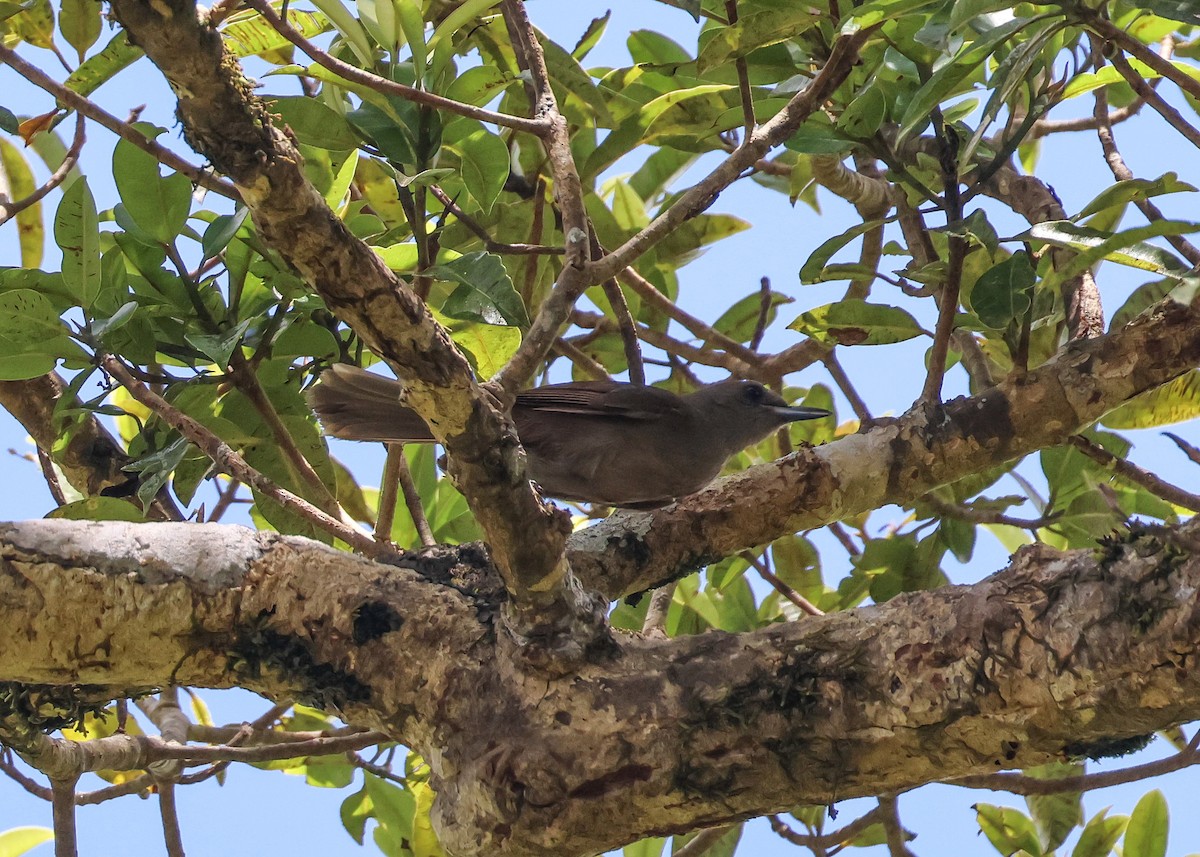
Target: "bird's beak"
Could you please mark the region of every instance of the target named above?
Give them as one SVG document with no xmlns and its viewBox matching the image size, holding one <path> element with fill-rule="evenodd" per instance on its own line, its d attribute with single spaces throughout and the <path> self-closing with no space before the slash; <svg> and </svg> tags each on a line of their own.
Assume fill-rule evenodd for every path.
<svg viewBox="0 0 1200 857">
<path fill-rule="evenodd" d="M 786 422 L 790 422 L 822 418 L 832 416 L 831 412 L 824 409 L 799 406 L 773 406 L 771 410 Z"/>
</svg>

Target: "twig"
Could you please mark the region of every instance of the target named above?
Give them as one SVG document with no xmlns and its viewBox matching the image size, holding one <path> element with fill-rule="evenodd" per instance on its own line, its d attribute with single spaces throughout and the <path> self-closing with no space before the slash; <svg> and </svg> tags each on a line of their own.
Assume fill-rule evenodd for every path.
<svg viewBox="0 0 1200 857">
<path fill-rule="evenodd" d="M 17 214 L 38 202 L 64 181 L 76 165 L 86 138 L 84 116 L 77 112 L 75 133 L 72 144 L 59 166 L 44 183 L 31 194 L 16 202 L 6 202 L 0 199 L 0 226 Z"/>
<path fill-rule="evenodd" d="M 606 368 L 588 355 L 575 345 L 565 339 L 559 338 L 554 342 L 553 351 L 567 358 L 589 376 L 597 380 L 607 379 L 609 374 Z"/>
<path fill-rule="evenodd" d="M 822 362 L 839 388 L 846 397 L 859 420 L 864 423 L 870 422 L 873 418 L 868 407 L 859 394 L 837 359 L 835 350 L 831 350 Z"/>
<path fill-rule="evenodd" d="M 186 176 L 193 182 L 230 199 L 240 201 L 241 197 L 234 185 L 224 180 L 218 179 L 204 170 L 189 163 L 170 150 L 147 138 L 129 124 L 104 111 L 92 102 L 50 78 L 39 69 L 23 60 L 11 50 L 0 44 L 0 61 L 7 64 L 32 83 L 53 95 L 61 103 L 96 122 L 154 157 L 159 161 Z"/>
<path fill-rule="evenodd" d="M 673 851 L 672 857 L 701 857 L 705 854 L 728 833 L 736 827 L 736 825 L 725 825 L 718 827 L 705 829 L 700 831 L 683 847 Z"/>
<path fill-rule="evenodd" d="M 735 181 L 770 149 L 788 139 L 801 124 L 819 108 L 848 75 L 857 59 L 859 47 L 874 34 L 876 27 L 867 27 L 856 32 L 838 37 L 823 68 L 805 89 L 793 96 L 780 112 L 756 129 L 737 151 L 728 157 L 700 182 L 681 194 L 675 202 L 648 225 L 603 259 L 589 266 L 589 276 L 596 282 L 616 274 L 682 223 L 707 207 L 719 193 Z"/>
<path fill-rule="evenodd" d="M 891 795 L 877 797 L 878 804 L 882 814 L 881 820 L 886 834 L 886 843 L 891 857 L 913 857 L 912 852 L 906 847 L 906 839 L 910 838 L 904 829 L 900 821 L 896 797 Z"/>
<path fill-rule="evenodd" d="M 41 446 L 36 446 L 37 459 L 48 488 L 57 506 L 66 505 L 68 501 L 60 483 L 53 461 L 48 453 Z"/>
<path fill-rule="evenodd" d="M 1035 530 L 1048 526 L 1061 516 L 1058 512 L 1032 519 L 1021 519 L 1008 516 L 1000 512 L 975 508 L 965 505 L 945 501 L 931 493 L 922 497 L 921 501 L 932 508 L 940 515 L 978 524 L 1000 524 L 1027 530 Z"/>
<path fill-rule="evenodd" d="M 1108 111 L 1107 92 L 1102 88 L 1096 91 L 1094 98 L 1095 103 L 1093 115 L 1096 120 L 1096 131 L 1107 163 L 1116 180 L 1127 181 L 1136 178 L 1126 164 L 1116 144 Z M 1183 236 L 1166 236 L 1167 241 L 1193 265 L 1200 265 L 1200 250 Z M 1149 199 L 1135 199 L 1134 202 L 1150 223 L 1164 219 L 1162 211 Z"/>
<path fill-rule="evenodd" d="M 298 496 L 280 487 L 250 465 L 235 451 L 208 429 L 167 402 L 131 375 L 121 361 L 111 355 L 101 359 L 102 368 L 128 390 L 132 397 L 151 410 L 193 443 L 213 461 L 217 469 L 256 489 L 370 557 L 375 558 L 392 554 L 390 550 L 374 542 L 369 536 L 335 519 Z"/>
<path fill-rule="evenodd" d="M 801 847 L 827 849 L 847 842 L 874 824 L 882 822 L 883 811 L 877 807 L 861 817 L 839 829 L 828 833 L 807 835 L 796 833 L 777 815 L 767 816 L 772 830 L 787 841 Z"/>
<path fill-rule="evenodd" d="M 929 406 L 940 403 L 950 341 L 959 304 L 959 296 L 967 241 L 960 235 L 950 233 L 947 237 L 948 249 L 947 269 L 945 279 L 937 293 L 939 315 L 933 342 L 928 355 L 928 370 L 920 400 Z M 953 129 L 946 124 L 939 110 L 935 108 L 934 127 L 939 147 L 939 158 L 943 180 L 943 207 L 948 227 L 956 227 L 962 222 L 963 212 L 959 186 L 958 148 Z"/>
<path fill-rule="evenodd" d="M 1168 103 L 1136 72 L 1118 51 L 1111 56 L 1111 61 L 1122 77 L 1126 80 L 1137 95 L 1142 98 L 1188 141 L 1200 149 L 1200 132 L 1183 118 L 1182 114 Z M 1153 52 L 1147 52 L 1150 56 L 1154 56 Z M 1173 68 L 1168 62 L 1168 67 Z"/>
<path fill-rule="evenodd" d="M 749 341 L 749 350 L 756 353 L 761 345 L 770 317 L 770 311 L 773 303 L 770 278 L 763 275 L 760 279 L 760 297 L 759 312 L 752 335 Z"/>
<path fill-rule="evenodd" d="M 423 546 L 430 547 L 437 543 L 425 513 L 421 498 L 418 492 L 406 459 L 401 453 L 398 458 L 397 478 L 410 516 Z"/>
<path fill-rule="evenodd" d="M 158 788 L 160 812 L 162 823 L 166 852 L 169 857 L 184 857 L 185 853 L 183 845 L 175 798 L 176 787 L 174 782 L 167 781 L 160 783 Z"/>
<path fill-rule="evenodd" d="M 565 251 L 564 263 L 553 290 L 543 303 L 515 353 L 488 384 L 504 404 L 510 403 L 519 388 L 532 376 L 559 335 L 562 325 L 581 294 L 587 287 L 616 275 L 620 267 L 589 280 L 585 273 L 590 248 L 589 223 L 583 200 L 584 192 L 572 152 L 569 130 L 566 120 L 559 110 L 546 67 L 544 53 L 521 0 L 502 0 L 501 10 L 519 65 L 529 73 L 528 89 L 534 114 L 547 125 L 541 138 L 554 184 L 556 201 L 561 216 Z"/>
<path fill-rule="evenodd" d="M 381 479 L 374 535 L 375 540 L 382 544 L 391 544 L 391 534 L 394 523 L 397 497 L 399 492 L 400 469 L 404 454 L 402 443 L 388 443 L 384 468 Z"/>
<path fill-rule="evenodd" d="M 1200 495 L 1193 494 L 1163 480 L 1158 476 L 1135 465 L 1127 460 L 1116 456 L 1081 435 L 1072 435 L 1067 440 L 1085 455 L 1120 476 L 1145 488 L 1162 499 L 1195 512 L 1200 512 Z"/>
<path fill-rule="evenodd" d="M 632 267 L 626 267 L 619 273 L 618 278 L 638 295 L 641 300 L 680 324 L 693 335 L 707 343 L 725 350 L 739 359 L 749 363 L 761 361 L 761 357 L 755 353 L 754 347 L 749 348 L 721 333 L 700 319 L 688 313 L 672 301 Z"/>
<path fill-rule="evenodd" d="M 245 5 L 254 8 L 269 25 L 318 64 L 348 81 L 362 85 L 383 94 L 395 95 L 416 103 L 497 125 L 541 136 L 547 132 L 547 121 L 513 116 L 455 101 L 436 94 L 392 81 L 365 71 L 335 58 L 311 42 L 276 13 L 268 0 L 245 0 Z"/>
<path fill-rule="evenodd" d="M 241 353 L 240 346 L 231 354 L 230 365 L 232 377 L 237 388 L 249 401 L 266 423 L 279 449 L 291 466 L 309 486 L 313 493 L 317 505 L 325 512 L 344 521 L 349 521 L 349 517 L 299 448 L 287 427 L 282 420 L 254 371 Z"/>
<path fill-rule="evenodd" d="M 747 551 L 741 551 L 739 556 L 757 570 L 759 575 L 786 599 L 803 612 L 813 616 L 823 616 L 825 613 L 789 586 L 770 570 L 764 561 Z"/>
<path fill-rule="evenodd" d="M 967 788 L 1003 791 L 1019 795 L 1044 795 L 1062 792 L 1084 792 L 1123 784 L 1160 776 L 1190 767 L 1200 763 L 1200 755 L 1195 746 L 1195 738 L 1200 736 L 1199 731 L 1187 748 L 1170 757 L 1116 771 L 1092 773 L 1057 779 L 1043 779 L 1017 773 L 994 773 L 967 776 L 945 781 L 948 784 Z"/>
<path fill-rule="evenodd" d="M 52 807 L 55 857 L 78 857 L 74 790 L 78 776 L 65 779 L 51 779 Z"/>
<path fill-rule="evenodd" d="M 613 311 L 621 338 L 626 359 L 629 381 L 634 384 L 644 386 L 646 382 L 643 362 L 636 325 L 620 287 L 615 279 L 609 278 L 602 283 L 602 289 Z"/>
<path fill-rule="evenodd" d="M 1168 59 L 1160 56 L 1141 42 L 1091 10 L 1081 10 L 1090 28 L 1109 41 L 1116 43 L 1124 50 L 1176 85 L 1196 99 L 1200 99 L 1200 82 L 1174 66 Z"/>
<path fill-rule="evenodd" d="M 753 97 L 749 79 L 747 63 L 744 56 L 739 53 L 735 58 L 734 62 L 739 86 L 739 93 L 743 116 L 744 135 L 743 141 L 749 140 L 757 124 L 753 106 Z M 725 0 L 726 17 L 730 28 L 738 23 L 738 15 L 737 0 Z"/>
<path fill-rule="evenodd" d="M 849 535 L 839 522 L 835 521 L 825 526 L 830 532 L 839 542 L 851 557 L 855 557 L 861 554 L 861 550 L 853 541 Z"/>
<path fill-rule="evenodd" d="M 227 485 L 223 489 L 219 489 L 218 500 L 207 519 L 207 522 L 214 523 L 219 521 L 234 502 L 239 488 L 242 484 L 236 479 L 230 478 Z"/>
<path fill-rule="evenodd" d="M 437 185 L 431 185 L 429 189 L 438 200 L 471 232 L 484 242 L 485 249 L 493 253 L 512 255 L 561 255 L 565 252 L 563 248 L 548 245 L 534 244 L 508 244 L 495 241 L 483 226 L 459 207 L 456 202 Z"/>
</svg>

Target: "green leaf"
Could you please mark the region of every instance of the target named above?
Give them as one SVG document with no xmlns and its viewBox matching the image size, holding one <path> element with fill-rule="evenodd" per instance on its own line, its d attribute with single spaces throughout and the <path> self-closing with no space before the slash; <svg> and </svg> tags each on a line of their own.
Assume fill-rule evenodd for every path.
<svg viewBox="0 0 1200 857">
<path fill-rule="evenodd" d="M 279 115 L 281 119 L 294 133 L 300 142 L 315 147 L 333 151 L 347 151 L 357 148 L 359 138 L 344 116 L 317 99 L 303 96 L 273 98 L 266 101 L 269 110 Z"/>
<path fill-rule="evenodd" d="M 764 296 L 759 293 L 750 294 L 738 301 L 721 315 L 713 325 L 715 330 L 739 342 L 748 342 L 757 330 L 761 319 L 764 329 L 773 322 L 781 305 L 793 302 L 793 298 L 778 292 L 771 291 L 766 296 L 766 313 L 763 312 Z"/>
<path fill-rule="evenodd" d="M 226 248 L 246 219 L 249 213 L 249 209 L 241 205 L 233 215 L 218 215 L 206 228 L 201 241 L 202 254 L 205 260 L 214 258 Z"/>
<path fill-rule="evenodd" d="M 254 323 L 254 319 L 247 319 L 231 329 L 217 334 L 204 334 L 188 332 L 184 333 L 184 340 L 210 359 L 215 364 L 222 369 L 228 366 L 232 353 L 238 346 L 247 329 Z"/>
<path fill-rule="evenodd" d="M 239 58 L 264 54 L 290 47 L 291 43 L 260 15 L 255 13 L 249 16 L 235 15 L 224 24 L 219 30 L 228 52 Z M 331 30 L 333 26 L 328 17 L 320 13 L 288 8 L 287 23 L 306 38 L 313 38 Z"/>
<path fill-rule="evenodd" d="M 7 22 L 7 27 L 24 41 L 44 49 L 53 49 L 54 25 L 54 12 L 48 0 L 28 0 L 21 4 L 22 11 L 12 16 Z"/>
<path fill-rule="evenodd" d="M 462 180 L 471 196 L 485 213 L 490 212 L 509 175 L 509 151 L 503 140 L 497 135 L 487 130 L 481 123 L 471 120 L 458 120 L 446 129 L 446 145 L 460 156 Z"/>
<path fill-rule="evenodd" d="M 112 497 L 92 497 L 63 505 L 48 513 L 46 517 L 52 519 L 142 522 L 148 519 L 131 503 Z M 0 846 L 0 854 L 4 853 Z"/>
<path fill-rule="evenodd" d="M 86 97 L 125 68 L 144 55 L 141 49 L 129 43 L 126 31 L 120 30 L 101 51 L 88 58 L 67 77 L 65 85 L 77 93 Z"/>
<path fill-rule="evenodd" d="M 62 270 L 63 282 L 76 297 L 80 306 L 89 309 L 102 289 L 98 217 L 94 200 L 85 180 L 79 180 L 65 191 L 58 207 L 55 223 L 55 241 L 63 251 Z"/>
<path fill-rule="evenodd" d="M 42 203 L 38 201 L 16 214 L 17 231 L 22 267 L 37 268 L 42 262 L 45 239 L 45 231 L 43 222 Z M 0 171 L 7 180 L 9 198 L 14 201 L 30 196 L 38 189 L 33 173 L 21 151 L 7 140 L 0 139 Z"/>
<path fill-rule="evenodd" d="M 439 309 L 443 314 L 456 318 L 479 321 L 492 325 L 508 324 L 524 327 L 530 324 L 525 309 L 500 258 L 483 250 L 461 256 L 447 263 L 433 266 L 423 273 L 438 279 L 461 284 Z"/>
<path fill-rule="evenodd" d="M 23 826 L 9 829 L 0 833 L 0 857 L 20 857 L 40 844 L 54 840 L 53 831 L 43 827 Z"/>
<path fill-rule="evenodd" d="M 185 437 L 180 436 L 161 449 L 144 456 L 125 466 L 125 471 L 139 473 L 139 484 L 136 497 L 141 501 L 143 510 L 147 509 L 159 491 L 166 483 L 175 467 L 179 465 L 188 450 L 188 442 Z"/>
<path fill-rule="evenodd" d="M 1161 791 L 1153 790 L 1142 797 L 1131 814 L 1125 834 L 1122 851 L 1123 857 L 1165 857 L 1167 846 L 1169 820 L 1167 802 Z"/>
<path fill-rule="evenodd" d="M 1064 220 L 1041 222 L 1017 238 L 1041 242 L 1076 250 L 1078 255 L 1045 278 L 1046 288 L 1052 288 L 1090 268 L 1102 259 L 1167 276 L 1181 278 L 1189 272 L 1190 266 L 1170 252 L 1147 242 L 1151 238 L 1189 234 L 1200 231 L 1200 223 L 1165 220 L 1111 234 L 1080 226 Z"/>
<path fill-rule="evenodd" d="M 624 847 L 622 851 L 622 857 L 661 857 L 666 842 L 666 838 L 656 837 L 651 837 L 631 844 Z"/>
<path fill-rule="evenodd" d="M 17 134 L 19 130 L 19 121 L 15 114 L 10 110 L 4 107 L 0 106 L 0 129 L 6 133 L 11 134 Z"/>
<path fill-rule="evenodd" d="M 847 17 L 841 28 L 842 34 L 851 34 L 867 27 L 904 16 L 935 4 L 939 0 L 872 0 L 854 8 L 853 13 Z"/>
<path fill-rule="evenodd" d="M 967 45 L 952 59 L 939 68 L 921 87 L 910 100 L 901 120 L 901 127 L 897 137 L 898 144 L 929 123 L 933 111 L 942 101 L 965 90 L 967 81 L 984 61 L 999 48 L 1010 40 L 1014 34 L 1029 24 L 1030 20 L 1017 18 L 991 30 L 985 38 Z M 861 9 L 856 12 L 856 16 L 862 16 Z"/>
<path fill-rule="evenodd" d="M 1068 836 L 1083 820 L 1082 796 L 1079 790 L 1026 796 L 1026 802 L 1038 832 L 1044 853 L 1051 853 L 1063 844 Z M 1051 763 L 1026 770 L 1024 774 L 1041 779 L 1052 780 L 1083 775 L 1084 764 Z"/>
<path fill-rule="evenodd" d="M 975 807 L 980 828 L 998 852 L 1006 857 L 1022 850 L 1031 855 L 1042 855 L 1042 851 L 1035 826 L 1027 816 L 1015 809 L 978 803 Z"/>
<path fill-rule="evenodd" d="M 911 315 L 898 307 L 870 303 L 860 300 L 848 299 L 805 312 L 790 324 L 789 328 L 809 337 L 828 344 L 853 345 L 874 345 L 898 343 L 926 333 Z"/>
<path fill-rule="evenodd" d="M 487 324 L 476 321 L 451 318 L 432 310 L 434 316 L 449 332 L 453 341 L 465 352 L 478 378 L 485 380 L 491 378 L 515 353 L 521 341 L 521 334 L 518 327 Z"/>
<path fill-rule="evenodd" d="M 101 5 L 99 0 L 61 0 L 59 16 L 59 28 L 67 42 L 76 49 L 81 60 L 88 50 L 98 39 L 101 31 Z"/>
<path fill-rule="evenodd" d="M 365 68 L 373 67 L 375 51 L 361 23 L 352 16 L 341 0 L 313 0 L 313 4 L 327 17 Z"/>
<path fill-rule="evenodd" d="M 159 173 L 159 162 L 151 155 L 126 140 L 118 140 L 113 156 L 113 176 L 124 207 L 136 225 L 156 241 L 163 244 L 170 244 L 184 228 L 191 205 L 192 184 L 187 177 L 175 171 L 165 178 Z M 133 126 L 152 141 L 166 130 L 144 123 Z"/>
<path fill-rule="evenodd" d="M 839 251 L 856 238 L 881 225 L 882 221 L 872 220 L 855 225 L 841 234 L 822 243 L 809 257 L 800 270 L 799 275 L 801 282 L 807 284 L 822 282 L 822 274 L 829 260 Z"/>
<path fill-rule="evenodd" d="M 1128 817 L 1122 816 L 1106 817 L 1108 809 L 1106 808 L 1095 815 L 1085 826 L 1070 857 L 1109 857 L 1116 843 L 1127 827 Z"/>
<path fill-rule="evenodd" d="M 504 93 L 517 80 L 492 65 L 482 65 L 467 69 L 454 79 L 444 94 L 447 98 L 476 106 L 482 106 Z"/>
<path fill-rule="evenodd" d="M 1032 304 L 1032 290 L 1037 278 L 1026 252 L 1022 249 L 982 274 L 972 288 L 970 297 L 971 307 L 982 323 L 994 329 L 1003 330 L 1013 321 L 1023 317 Z"/>
<path fill-rule="evenodd" d="M 700 49 L 697 58 L 697 72 L 703 75 L 736 59 L 745 57 L 755 49 L 796 38 L 812 28 L 822 15 L 817 8 L 806 4 L 764 4 L 744 3 L 740 5 L 737 24 L 704 29 L 700 37 Z"/>
<path fill-rule="evenodd" d="M 1113 429 L 1130 429 L 1155 427 L 1192 419 L 1200 415 L 1200 372 L 1193 370 L 1164 385 L 1139 395 L 1105 415 L 1101 421 L 1106 427 Z"/>
<path fill-rule="evenodd" d="M 1135 179 L 1119 181 L 1105 189 L 1092 200 L 1077 214 L 1069 219 L 1077 221 L 1108 208 L 1127 203 L 1145 200 L 1155 196 L 1183 192 L 1195 192 L 1198 188 L 1179 180 L 1176 172 L 1169 172 L 1155 180 Z"/>
</svg>

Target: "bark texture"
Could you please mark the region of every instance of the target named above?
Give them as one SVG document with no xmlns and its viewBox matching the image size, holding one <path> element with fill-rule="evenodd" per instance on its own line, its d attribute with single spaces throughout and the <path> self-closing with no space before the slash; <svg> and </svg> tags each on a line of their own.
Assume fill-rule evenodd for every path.
<svg viewBox="0 0 1200 857">
<path fill-rule="evenodd" d="M 667 641 L 628 637 L 593 655 L 578 673 L 555 679 L 526 670 L 518 645 L 494 623 L 502 589 L 483 552 L 472 546 L 411 556 L 408 569 L 374 564 L 298 538 L 259 534 L 227 526 L 39 521 L 0 527 L 0 623 L 13 631 L 0 653 L 0 678 L 36 684 L 82 685 L 92 694 L 117 696 L 174 682 L 213 687 L 241 685 L 272 696 L 291 696 L 327 706 L 356 723 L 377 727 L 420 751 L 433 767 L 438 833 L 452 855 L 587 855 L 650 834 L 687 830 L 811 803 L 897 790 L 967 774 L 1037 764 L 1200 717 L 1200 612 L 1196 528 L 1143 530 L 1095 551 L 1021 550 L 1007 569 L 974 586 L 900 596 L 886 604 L 736 635 L 717 632 Z M 21 713 L 0 711 L 0 723 Z"/>
</svg>

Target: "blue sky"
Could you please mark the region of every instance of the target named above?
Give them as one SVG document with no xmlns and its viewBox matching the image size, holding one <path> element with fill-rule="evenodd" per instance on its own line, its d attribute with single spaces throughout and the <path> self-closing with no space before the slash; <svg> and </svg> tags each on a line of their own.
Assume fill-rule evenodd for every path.
<svg viewBox="0 0 1200 857">
<path fill-rule="evenodd" d="M 842 285 L 801 286 L 796 273 L 813 249 L 854 222 L 851 210 L 828 194 L 821 194 L 823 217 L 748 183 L 726 190 L 711 210 L 738 214 L 755 227 L 720 244 L 680 272 L 682 304 L 696 314 L 711 321 L 765 277 L 796 301 L 784 308 L 764 347 L 778 350 L 794 340 L 784 324 L 803 310 L 841 298 Z M 341 828 L 336 811 L 347 792 L 308 787 L 300 777 L 236 766 L 223 788 L 212 782 L 178 791 L 183 837 L 191 854 L 357 853 L 359 849 Z M 694 45 L 698 26 L 684 12 L 645 0 L 619 0 L 606 4 L 530 0 L 530 17 L 552 38 L 570 49 L 591 19 L 610 7 L 614 15 L 604 38 L 588 59 L 588 65 L 626 65 L 625 35 L 632 29 L 647 28 L 667 33 L 685 46 Z M 970 805 L 978 800 L 1023 807 L 1024 800 L 935 785 L 900 798 L 901 818 L 920 836 L 911 846 L 920 855 L 994 854 L 979 834 Z M 918 340 L 877 353 L 875 349 L 842 349 L 841 360 L 876 414 L 903 412 L 919 394 L 924 343 Z M 130 857 L 163 854 L 156 802 L 129 798 L 102 806 L 81 808 L 78 819 L 82 854 L 110 853 L 115 846 Z M 1067 211 L 1078 210 L 1111 180 L 1094 135 L 1084 133 L 1048 139 L 1041 159 Z M 1151 179 L 1171 168 L 1200 187 L 1200 158 L 1149 111 L 1140 121 L 1117 129 L 1134 174 Z M 0 493 L 0 520 L 39 517 L 53 506 L 36 465 L 2 451 L 30 451 L 22 428 L 0 411 L 0 468 L 9 490 Z M 122 117 L 136 104 L 147 104 L 143 118 L 171 129 L 163 139 L 179 142 L 171 99 L 162 78 L 142 61 L 95 95 L 112 112 Z M 1177 857 L 1200 850 L 1200 822 L 1189 809 L 1200 786 L 1200 773 L 1192 769 L 1153 783 L 1165 791 L 1175 811 L 1169 856 Z M 1200 490 L 1199 473 L 1154 432 L 1133 433 L 1136 460 L 1145 467 L 1162 468 L 1189 490 Z M 0 830 L 20 824 L 50 824 L 49 807 L 0 779 Z M 106 175 L 113 137 L 89 123 L 90 182 L 102 208 L 116 199 Z M 218 723 L 253 718 L 267 704 L 243 692 L 203 692 Z M 973 582 L 1006 564 L 1006 552 L 993 540 L 984 539 L 970 566 L 947 570 L 956 583 Z M 21 114 L 49 110 L 51 99 L 28 88 L 6 71 L 3 104 Z M 1085 799 L 1087 816 L 1110 804 L 1115 812 L 1128 813 L 1147 787 L 1137 784 L 1089 794 Z M 1105 265 L 1099 278 L 1106 309 L 1110 314 L 1142 279 Z M 741 854 L 785 854 L 793 851 L 759 822 L 750 826 Z M 375 450 L 342 443 L 335 450 L 370 483 L 378 458 Z M 14 229 L 0 229 L 0 264 L 16 264 Z M 1162 200 L 1169 215 L 1187 217 L 1195 198 L 1183 195 Z M 791 384 L 830 383 L 820 370 L 811 369 L 789 378 Z M 858 800 L 840 807 L 842 824 L 871 805 Z M 901 514 L 883 510 L 871 519 L 876 533 Z M 948 375 L 948 394 L 964 392 L 961 373 Z M 47 66 L 48 54 L 23 46 L 20 53 Z M 1159 742 L 1130 762 L 1167 754 Z M 1025 227 L 1011 218 L 996 225 L 1012 235 Z M 1200 444 L 1194 422 L 1174 430 Z M 277 92 L 292 84 L 268 78 L 266 91 Z M 704 158 L 688 177 L 694 178 L 716 162 Z M 830 554 L 829 579 L 838 578 L 837 554 Z M 49 251 L 45 267 L 57 267 L 57 251 Z M 886 303 L 890 296 L 880 289 L 872 298 Z M 51 854 L 49 845 L 31 853 Z M 630 167 L 619 162 L 614 173 Z M 882 847 L 863 853 L 884 854 Z M 57 194 L 47 202 L 52 212 Z"/>
</svg>

